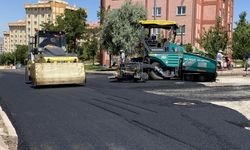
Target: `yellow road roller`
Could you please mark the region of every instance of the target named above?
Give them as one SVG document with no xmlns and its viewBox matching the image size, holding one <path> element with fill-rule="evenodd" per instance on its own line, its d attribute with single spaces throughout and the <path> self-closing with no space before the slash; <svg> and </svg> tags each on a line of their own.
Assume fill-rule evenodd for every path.
<svg viewBox="0 0 250 150">
<path fill-rule="evenodd" d="M 29 47 L 29 51 L 27 64 L 25 70 L 25 82 L 30 83 L 34 86 L 47 85 L 72 84 L 86 85 L 86 75 L 85 77 L 84 63 L 80 62 L 76 54 L 71 54 L 67 52 L 66 47 L 66 41 L 65 34 L 62 32 L 38 31 L 35 35 L 30 42 Z"/>
</svg>

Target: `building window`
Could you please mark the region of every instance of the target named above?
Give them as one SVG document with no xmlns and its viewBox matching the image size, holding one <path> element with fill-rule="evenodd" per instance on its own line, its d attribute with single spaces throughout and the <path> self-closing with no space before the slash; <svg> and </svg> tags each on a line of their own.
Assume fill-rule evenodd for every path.
<svg viewBox="0 0 250 150">
<path fill-rule="evenodd" d="M 185 34 L 186 31 L 185 26 L 184 24 L 183 26 L 179 26 L 179 27 L 176 31 L 177 35 L 181 35 L 182 34 L 180 33 Z"/>
<path fill-rule="evenodd" d="M 177 15 L 185 15 L 186 13 L 186 6 L 178 6 L 177 9 Z"/>
<path fill-rule="evenodd" d="M 161 15 L 161 7 L 155 7 L 155 10 L 153 6 L 153 11 L 151 12 L 153 12 L 152 16 L 157 15 L 155 16 L 160 17 Z"/>
</svg>

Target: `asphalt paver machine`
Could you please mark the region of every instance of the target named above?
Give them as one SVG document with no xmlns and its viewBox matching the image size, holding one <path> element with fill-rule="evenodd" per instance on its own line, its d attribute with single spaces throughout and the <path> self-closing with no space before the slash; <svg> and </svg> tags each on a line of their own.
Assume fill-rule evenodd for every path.
<svg viewBox="0 0 250 150">
<path fill-rule="evenodd" d="M 185 48 L 181 45 L 175 44 L 176 32 L 178 26 L 175 21 L 161 20 L 142 20 L 138 22 L 142 27 L 141 37 L 140 41 L 143 46 L 144 50 L 144 55 L 142 59 L 135 59 L 140 61 L 131 61 L 120 65 L 127 66 L 132 66 L 133 63 L 133 67 L 130 67 L 130 70 L 137 70 L 134 68 L 139 68 L 138 71 L 132 72 L 132 77 L 136 77 L 148 79 L 149 76 L 152 80 L 168 79 L 177 78 L 185 80 L 198 81 L 216 81 L 216 61 L 212 59 L 191 53 L 185 52 Z M 155 29 L 158 30 L 160 29 L 168 31 L 168 33 L 172 33 L 169 39 L 165 38 L 161 41 L 154 36 L 152 36 L 151 31 Z M 114 78 L 120 79 L 127 78 L 126 71 L 127 67 L 119 67 L 118 73 Z M 137 76 L 139 71 L 139 76 Z"/>
</svg>

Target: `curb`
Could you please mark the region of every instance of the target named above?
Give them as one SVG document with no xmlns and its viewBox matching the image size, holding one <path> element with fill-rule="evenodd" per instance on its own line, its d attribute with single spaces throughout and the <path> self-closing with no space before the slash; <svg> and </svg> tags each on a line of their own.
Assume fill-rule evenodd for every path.
<svg viewBox="0 0 250 150">
<path fill-rule="evenodd" d="M 220 76 L 241 76 L 250 75 L 250 71 L 247 72 L 240 69 L 236 70 L 228 71 L 217 71 L 217 75 Z"/>
<path fill-rule="evenodd" d="M 7 133 L 6 135 L 3 135 L 3 139 L 7 142 L 4 143 L 7 143 L 8 150 L 17 150 L 18 141 L 18 137 L 15 129 L 9 119 L 5 112 L 2 109 L 0 105 L 0 116 L 2 119 L 4 127 Z"/>
<path fill-rule="evenodd" d="M 111 75 L 115 74 L 115 71 L 108 71 L 110 72 L 104 71 L 87 71 L 84 73 L 88 74 L 101 75 Z"/>
</svg>

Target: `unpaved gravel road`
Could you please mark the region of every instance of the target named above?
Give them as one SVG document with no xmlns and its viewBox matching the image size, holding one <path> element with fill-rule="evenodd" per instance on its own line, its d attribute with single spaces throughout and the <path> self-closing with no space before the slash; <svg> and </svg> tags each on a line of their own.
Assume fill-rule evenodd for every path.
<svg viewBox="0 0 250 150">
<path fill-rule="evenodd" d="M 222 106 L 230 108 L 235 110 L 239 112 L 245 116 L 250 120 L 250 76 L 243 77 L 243 76 L 222 76 L 218 77 L 217 81 L 212 83 L 200 83 L 206 86 L 204 88 L 200 88 L 182 89 L 180 93 L 180 89 L 171 89 L 155 90 L 151 90 L 145 92 L 161 95 L 172 96 L 188 100 L 193 100 L 211 103 L 213 104 Z M 185 82 L 179 82 L 179 84 L 185 84 Z"/>
</svg>

